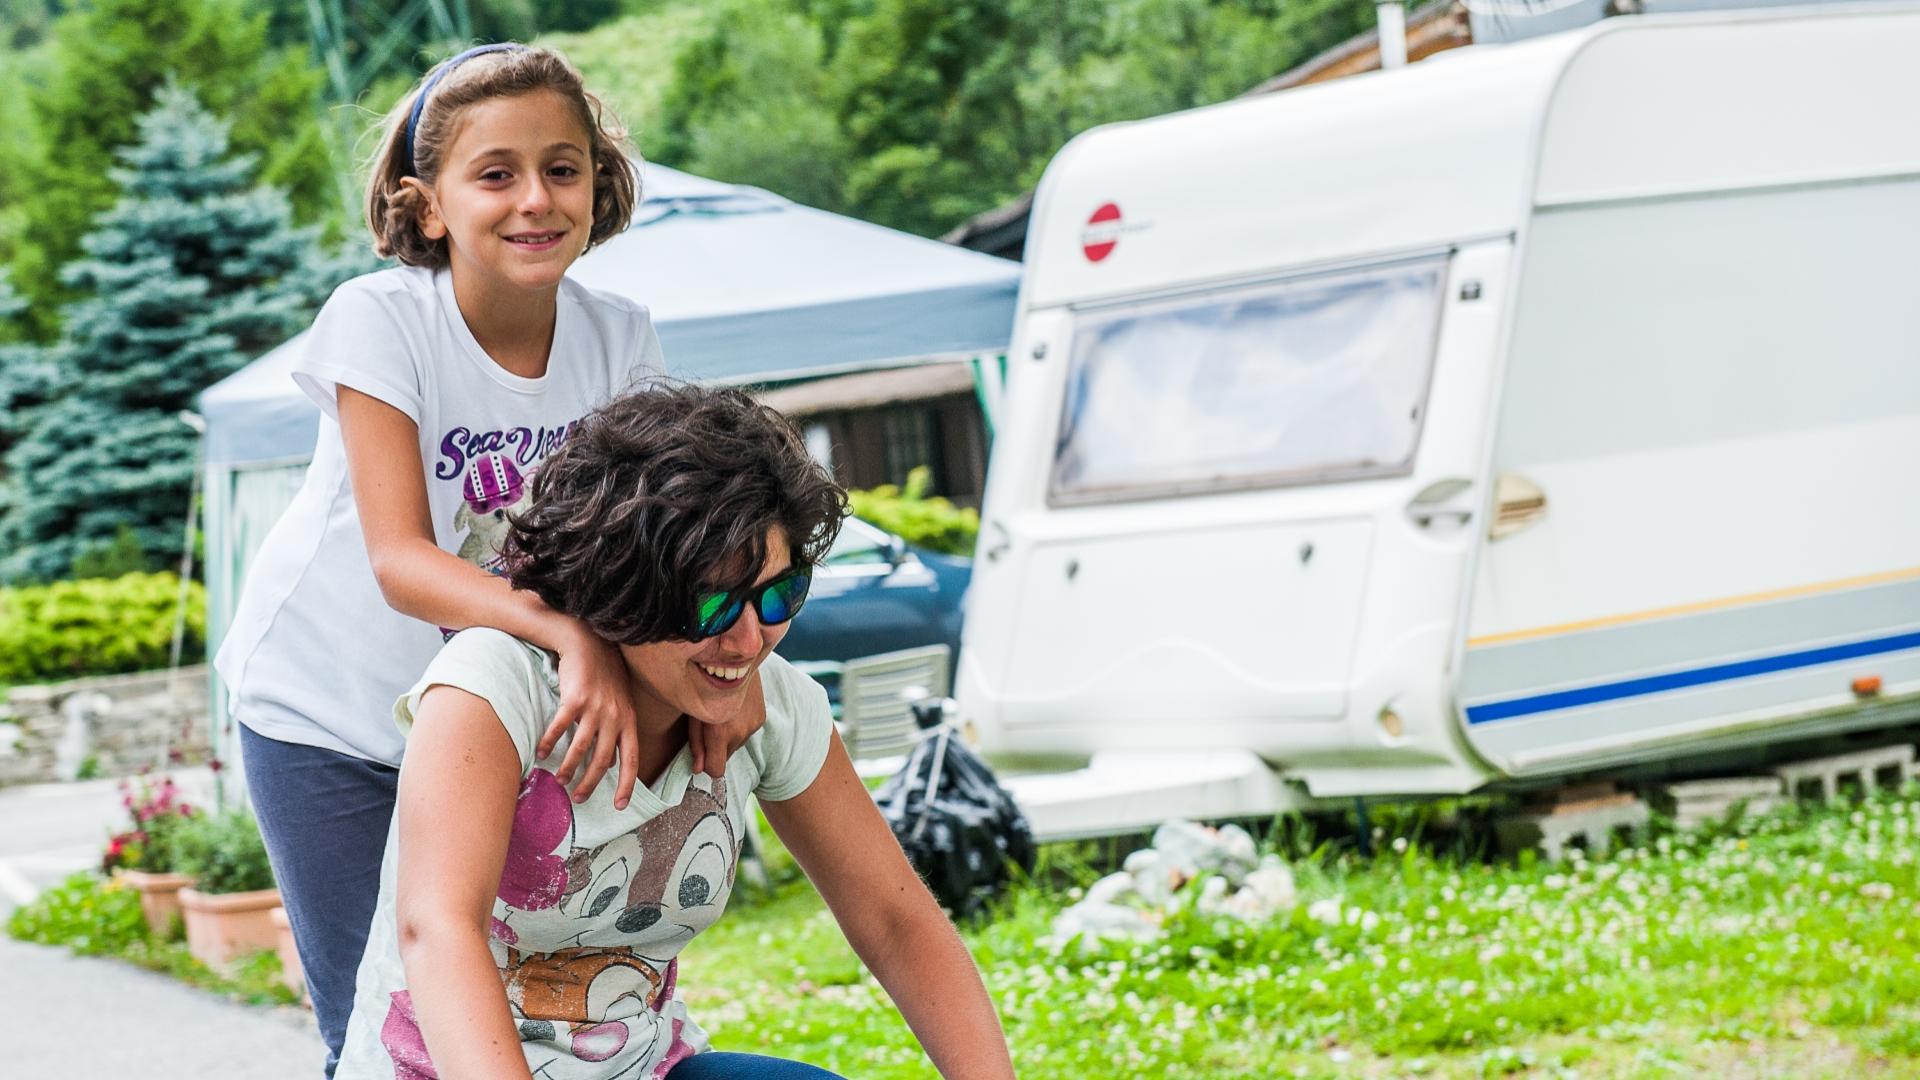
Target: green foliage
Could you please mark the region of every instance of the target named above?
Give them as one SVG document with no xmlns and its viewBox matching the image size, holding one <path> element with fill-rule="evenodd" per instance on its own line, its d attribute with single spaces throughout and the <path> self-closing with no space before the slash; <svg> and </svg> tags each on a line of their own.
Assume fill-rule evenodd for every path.
<svg viewBox="0 0 1920 1080">
<path fill-rule="evenodd" d="M 1100 5 L 1041 0 L 729 0 L 680 52 L 644 150 L 667 162 L 725 180 L 761 185 L 810 204 L 933 236 L 1035 184 L 1048 159 L 1072 136 L 1096 124 L 1154 115 L 1225 100 L 1370 27 L 1375 9 L 1363 0 L 1126 0 Z"/>
<path fill-rule="evenodd" d="M 822 30 L 781 0 L 732 0 L 713 11 L 704 33 L 684 46 L 672 63 L 672 77 L 661 100 L 658 120 L 642 147 L 666 163 L 701 174 L 762 186 L 804 204 L 839 208 L 845 171 L 852 165 L 848 145 L 826 100 L 829 89 Z"/>
<path fill-rule="evenodd" d="M 16 284 L 33 301 L 32 318 L 42 339 L 57 329 L 60 309 L 78 287 L 60 273 L 81 252 L 80 241 L 119 194 L 112 174 L 117 153 L 140 138 L 139 122 L 170 78 L 191 89 L 216 112 L 231 117 L 235 148 L 259 157 L 261 179 L 289 191 L 298 216 L 307 221 L 332 211 L 336 188 L 318 109 L 321 74 L 310 63 L 306 46 L 273 48 L 267 38 L 268 15 L 244 0 L 92 0 L 55 23 L 48 47 L 48 73 L 29 96 L 33 138 L 14 194 L 20 227 L 12 262 Z"/>
<path fill-rule="evenodd" d="M 672 0 L 654 5 L 650 10 L 600 25 L 587 32 L 544 34 L 538 43 L 558 49 L 582 72 L 586 85 L 600 97 L 629 129 L 634 143 L 646 158 L 685 168 L 692 167 L 684 156 L 663 153 L 661 137 L 661 101 L 675 83 L 676 58 L 685 46 L 707 32 L 715 13 L 726 8 L 696 0 Z"/>
<path fill-rule="evenodd" d="M 191 484 L 198 435 L 178 418 L 200 391 L 288 336 L 308 315 L 332 282 L 319 273 L 312 231 L 291 228 L 288 201 L 275 189 L 250 186 L 251 158 L 229 156 L 227 130 L 181 86 L 160 89 L 154 110 L 138 120 L 141 141 L 118 152 L 124 167 L 111 171 L 124 196 L 81 243 L 88 257 L 70 264 L 62 277 L 79 297 L 67 306 L 65 335 L 39 358 L 26 431 L 7 452 L 7 477 L 0 496 L 0 580 L 46 580 L 66 572 L 80 559 L 130 528 L 147 556 L 176 550 Z"/>
<path fill-rule="evenodd" d="M 116 578 L 131 573 L 151 572 L 153 561 L 141 544 L 139 537 L 130 525 L 123 523 L 118 529 L 112 542 L 83 549 L 74 559 L 68 576 L 74 579 L 101 579 Z"/>
<path fill-rule="evenodd" d="M 925 465 L 910 471 L 905 486 L 883 485 L 869 490 L 848 492 L 853 515 L 900 536 L 909 543 L 950 554 L 971 555 L 979 528 L 978 512 L 970 508 L 958 508 L 944 497 L 930 496 L 931 472 Z"/>
<path fill-rule="evenodd" d="M 167 666 L 180 600 L 180 580 L 171 573 L 131 574 L 109 580 L 62 581 L 49 585 L 0 589 L 0 685 L 60 681 L 84 676 L 151 670 Z M 196 582 L 189 584 L 183 662 L 198 662 L 205 644 L 205 588 Z"/>
<path fill-rule="evenodd" d="M 1024 1077 L 1437 1077 L 1874 1076 L 1912 1076 L 1920 1059 L 1920 972 L 1897 958 L 1910 957 L 1920 870 L 1911 854 L 1920 832 L 1920 790 L 1739 821 L 1728 833 L 1656 836 L 1607 858 L 1508 864 L 1434 853 L 1388 836 L 1375 860 L 1322 851 L 1292 860 L 1301 896 L 1295 909 L 1263 923 L 1176 913 L 1163 939 L 1058 951 L 1049 940 L 1051 921 L 1100 871 L 1046 847 L 1033 884 L 1015 889 L 990 920 L 961 930 L 999 1011 Z M 697 1013 L 720 1049 L 757 1047 L 871 1080 L 906 1080 L 930 1075 L 922 1050 L 805 881 L 793 880 L 760 904 L 736 904 L 683 954 Z"/>
<path fill-rule="evenodd" d="M 227 974 L 214 971 L 192 956 L 184 945 L 152 939 L 135 889 L 86 872 L 75 875 L 12 912 L 6 923 L 6 932 L 16 940 L 66 947 L 76 954 L 114 956 L 138 966 L 172 976 L 190 984 L 249 1004 L 286 1005 L 297 1002 L 299 997 L 282 982 L 278 956 L 269 950 L 242 957 Z"/>
<path fill-rule="evenodd" d="M 65 946 L 78 955 L 119 954 L 146 940 L 149 932 L 137 891 L 109 884 L 93 874 L 76 874 L 11 913 L 7 922 L 7 934 L 16 939 L 40 944 Z"/>
<path fill-rule="evenodd" d="M 175 842 L 177 872 L 195 875 L 195 889 L 208 894 L 235 893 L 273 888 L 275 884 L 266 849 L 252 814 L 244 809 L 235 809 L 216 814 L 196 815 L 180 830 Z"/>
</svg>

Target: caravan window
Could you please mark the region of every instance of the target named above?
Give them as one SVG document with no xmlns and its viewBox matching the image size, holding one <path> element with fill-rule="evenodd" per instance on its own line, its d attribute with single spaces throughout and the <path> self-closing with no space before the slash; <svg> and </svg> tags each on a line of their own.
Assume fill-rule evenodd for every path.
<svg viewBox="0 0 1920 1080">
<path fill-rule="evenodd" d="M 1050 488 L 1052 502 L 1070 503 L 1357 478 L 1408 472 L 1420 432 L 1436 338 L 1445 264 L 1437 258 L 1084 315 L 1076 326 Z"/>
</svg>

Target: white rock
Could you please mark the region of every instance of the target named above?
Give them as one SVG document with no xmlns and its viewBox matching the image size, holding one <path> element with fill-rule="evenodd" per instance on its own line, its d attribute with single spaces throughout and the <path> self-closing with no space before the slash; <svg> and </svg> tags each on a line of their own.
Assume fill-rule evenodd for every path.
<svg viewBox="0 0 1920 1080">
<path fill-rule="evenodd" d="M 1137 895 L 1135 885 L 1135 877 L 1126 871 L 1110 874 L 1098 880 L 1087 889 L 1083 904 L 1104 906 L 1117 904 L 1122 898 L 1131 895 Z"/>
</svg>

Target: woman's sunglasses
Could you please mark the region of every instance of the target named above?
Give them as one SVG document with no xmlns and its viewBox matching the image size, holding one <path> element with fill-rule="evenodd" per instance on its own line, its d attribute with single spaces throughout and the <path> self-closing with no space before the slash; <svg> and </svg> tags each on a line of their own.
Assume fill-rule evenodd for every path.
<svg viewBox="0 0 1920 1080">
<path fill-rule="evenodd" d="M 762 625 L 767 626 L 782 624 L 790 620 L 799 612 L 807 597 L 811 579 L 811 568 L 795 568 L 760 586 L 743 591 L 704 594 L 698 599 L 694 620 L 687 633 L 689 640 L 700 641 L 725 633 L 737 622 L 748 603 L 752 604 Z"/>
</svg>

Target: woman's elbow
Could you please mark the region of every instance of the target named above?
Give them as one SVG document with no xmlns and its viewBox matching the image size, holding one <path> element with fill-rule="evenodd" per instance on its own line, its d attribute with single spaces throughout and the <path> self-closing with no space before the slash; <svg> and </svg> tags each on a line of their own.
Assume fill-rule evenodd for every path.
<svg viewBox="0 0 1920 1080">
<path fill-rule="evenodd" d="M 467 945 L 486 946 L 487 934 L 485 927 L 469 919 L 454 915 L 423 911 L 402 915 L 397 921 L 397 943 L 403 962 L 414 956 L 444 954 L 447 949 Z"/>
</svg>

